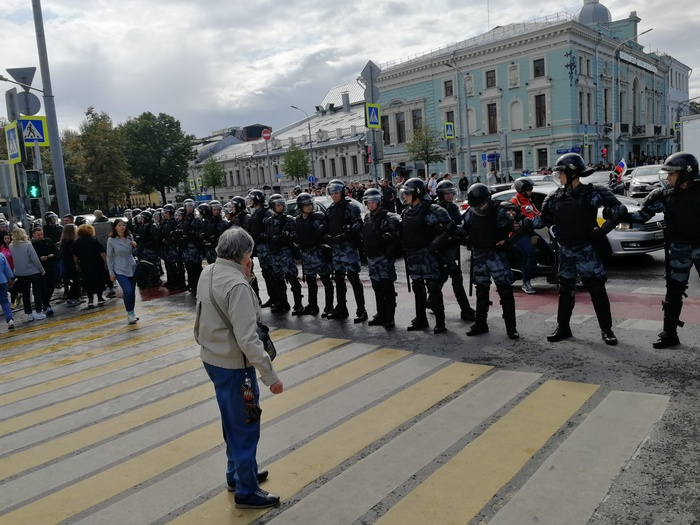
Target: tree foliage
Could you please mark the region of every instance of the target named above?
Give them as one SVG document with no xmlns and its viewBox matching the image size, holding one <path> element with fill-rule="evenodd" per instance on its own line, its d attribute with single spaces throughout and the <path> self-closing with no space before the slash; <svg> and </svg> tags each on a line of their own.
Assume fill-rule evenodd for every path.
<svg viewBox="0 0 700 525">
<path fill-rule="evenodd" d="M 309 156 L 292 141 L 284 156 L 281 168 L 283 173 L 299 182 L 302 178 L 306 178 L 310 171 Z"/>
<path fill-rule="evenodd" d="M 124 150 L 124 146 L 121 134 L 114 127 L 111 119 L 106 112 L 98 113 L 92 106 L 86 110 L 86 118 L 79 126 L 80 134 L 64 134 L 68 150 L 64 155 L 68 168 L 87 195 L 90 201 L 108 209 L 117 202 L 121 202 L 124 195 L 129 193 L 132 183 Z"/>
<path fill-rule="evenodd" d="M 195 151 L 192 144 L 194 137 L 184 133 L 178 120 L 169 115 L 160 112 L 158 116 L 146 111 L 138 117 L 129 120 L 121 126 L 125 141 L 125 149 L 132 175 L 137 182 L 138 189 L 145 194 L 155 190 L 159 191 L 163 202 L 166 202 L 166 188 L 175 188 L 187 179 L 188 162 L 195 159 Z"/>
<path fill-rule="evenodd" d="M 445 159 L 441 149 L 441 133 L 428 126 L 424 125 L 419 127 L 414 130 L 412 140 L 406 144 L 407 151 L 412 161 L 421 161 L 425 162 L 427 175 L 429 172 L 429 165 L 435 163 L 441 162 Z"/>
<path fill-rule="evenodd" d="M 213 189 L 214 198 L 216 198 L 216 188 L 224 186 L 226 173 L 223 164 L 216 161 L 213 157 L 209 157 L 203 165 L 201 176 L 203 186 L 210 187 Z"/>
</svg>

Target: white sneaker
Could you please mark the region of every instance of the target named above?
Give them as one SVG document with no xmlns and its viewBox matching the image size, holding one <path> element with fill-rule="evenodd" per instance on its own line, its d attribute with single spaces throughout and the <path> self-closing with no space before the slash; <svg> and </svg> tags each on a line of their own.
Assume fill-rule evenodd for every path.
<svg viewBox="0 0 700 525">
<path fill-rule="evenodd" d="M 522 289 L 525 293 L 530 294 L 535 294 L 536 292 L 531 285 L 530 281 L 524 281 L 522 287 Z"/>
<path fill-rule="evenodd" d="M 139 319 L 135 314 L 134 312 L 128 312 L 127 316 L 129 325 L 130 324 L 136 324 Z"/>
<path fill-rule="evenodd" d="M 13 319 L 10 319 L 7 323 L 8 330 L 12 330 L 15 328 L 15 324 Z"/>
<path fill-rule="evenodd" d="M 34 319 L 37 320 L 41 320 L 46 319 L 46 314 L 45 314 L 42 312 L 34 314 Z"/>
<path fill-rule="evenodd" d="M 27 314 L 25 322 L 33 322 L 35 319 L 35 317 L 33 313 L 29 313 L 31 314 Z"/>
</svg>

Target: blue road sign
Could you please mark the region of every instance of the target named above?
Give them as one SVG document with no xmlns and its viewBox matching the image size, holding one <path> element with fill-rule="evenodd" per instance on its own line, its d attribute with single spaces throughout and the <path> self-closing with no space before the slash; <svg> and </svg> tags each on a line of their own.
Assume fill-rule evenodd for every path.
<svg viewBox="0 0 700 525">
<path fill-rule="evenodd" d="M 444 135 L 445 139 L 455 139 L 454 124 L 453 122 L 444 122 Z"/>
<path fill-rule="evenodd" d="M 312 175 L 308 177 L 308 182 L 312 184 L 316 183 L 317 182 L 317 178 L 314 176 Z"/>
<path fill-rule="evenodd" d="M 486 154 L 482 154 L 481 157 L 482 162 L 485 162 L 487 160 L 487 156 Z"/>
<path fill-rule="evenodd" d="M 500 158 L 500 154 L 498 153 L 494 153 L 492 154 L 488 154 L 487 157 L 487 161 L 490 162 L 494 162 L 495 160 Z"/>
<path fill-rule="evenodd" d="M 282 179 L 283 175 L 281 174 L 276 174 L 276 176 L 275 176 L 278 181 Z"/>
<path fill-rule="evenodd" d="M 381 129 L 380 120 L 380 104 L 372 104 L 368 103 L 366 106 L 366 127 L 372 129 Z"/>
<path fill-rule="evenodd" d="M 25 116 L 18 119 L 21 124 L 25 143 L 36 143 L 40 146 L 46 147 L 50 145 L 47 132 L 46 117 L 44 116 Z"/>
</svg>

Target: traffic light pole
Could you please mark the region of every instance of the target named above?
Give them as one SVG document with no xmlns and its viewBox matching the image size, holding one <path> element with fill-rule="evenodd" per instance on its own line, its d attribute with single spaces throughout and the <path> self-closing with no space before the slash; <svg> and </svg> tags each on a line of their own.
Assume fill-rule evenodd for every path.
<svg viewBox="0 0 700 525">
<path fill-rule="evenodd" d="M 30 229 L 27 211 L 30 207 L 29 199 L 26 193 L 26 172 L 23 164 L 20 162 L 12 166 L 15 166 L 16 181 L 18 194 L 19 210 L 15 210 L 13 206 L 9 206 L 13 214 L 13 223 L 20 221 L 28 235 L 30 234 Z M 20 119 L 20 111 L 17 96 L 17 91 L 15 87 L 6 92 L 6 106 L 8 119 L 11 123 Z M 15 216 L 15 211 L 20 212 Z M 22 152 L 22 158 L 25 152 Z"/>
</svg>

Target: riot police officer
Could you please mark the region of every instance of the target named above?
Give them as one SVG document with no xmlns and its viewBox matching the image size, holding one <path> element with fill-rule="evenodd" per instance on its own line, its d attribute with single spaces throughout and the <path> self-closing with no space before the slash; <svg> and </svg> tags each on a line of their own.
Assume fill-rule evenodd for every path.
<svg viewBox="0 0 700 525">
<path fill-rule="evenodd" d="M 177 245 L 177 240 L 174 234 L 178 221 L 175 216 L 176 211 L 174 205 L 170 204 L 163 205 L 162 215 L 163 219 L 160 226 L 161 248 L 167 276 L 166 288 L 174 290 L 181 290 L 185 288 L 185 272 L 183 263 L 179 256 Z"/>
<path fill-rule="evenodd" d="M 460 262 L 460 245 L 466 242 L 466 236 L 462 227 L 462 215 L 458 206 L 453 201 L 458 190 L 452 181 L 446 179 L 438 183 L 437 190 L 438 204 L 447 211 L 453 223 L 453 227 L 446 232 L 447 238 L 439 250 L 439 256 L 442 261 L 443 275 L 443 281 L 451 280 L 453 292 L 460 307 L 462 321 L 475 321 L 475 313 L 469 303 L 463 282 L 463 277 Z"/>
<path fill-rule="evenodd" d="M 176 229 L 179 233 L 178 247 L 187 275 L 187 279 L 188 289 L 195 295 L 199 278 L 202 271 L 202 244 L 200 234 L 202 227 L 201 219 L 195 215 L 195 202 L 191 199 L 186 199 L 183 204 L 185 214 L 181 221 L 177 225 Z"/>
<path fill-rule="evenodd" d="M 429 328 L 426 312 L 429 293 L 431 298 L 431 307 L 435 315 L 436 323 L 433 331 L 437 334 L 446 332 L 444 303 L 442 293 L 442 280 L 440 262 L 437 256 L 439 244 L 433 242 L 438 236 L 449 228 L 452 222 L 448 213 L 441 207 L 432 203 L 424 181 L 419 178 L 413 178 L 406 181 L 400 191 L 401 202 L 406 206 L 402 213 L 402 231 L 401 236 L 407 272 L 413 290 L 416 315 L 407 329 L 411 331 Z"/>
<path fill-rule="evenodd" d="M 336 306 L 332 312 L 327 315 L 327 319 L 343 319 L 349 316 L 346 303 L 346 297 L 347 289 L 345 281 L 346 274 L 352 287 L 357 307 L 354 322 L 359 323 L 366 321 L 368 317 L 365 307 L 364 289 L 359 277 L 361 262 L 358 248 L 362 226 L 361 209 L 359 205 L 349 197 L 344 183 L 340 180 L 334 178 L 327 186 L 327 191 L 333 202 L 326 211 L 328 230 L 326 239 L 332 248 L 332 264 L 337 294 Z"/>
<path fill-rule="evenodd" d="M 281 313 L 289 311 L 290 307 L 287 299 L 285 282 L 289 284 L 292 291 L 294 300 L 293 315 L 299 315 L 303 311 L 301 286 L 297 278 L 298 270 L 292 248 L 294 239 L 294 219 L 286 213 L 286 200 L 281 194 L 275 194 L 269 197 L 268 205 L 273 214 L 264 222 L 265 230 L 273 262 L 272 270 L 274 277 L 274 305 L 271 309 L 272 313 Z"/>
<path fill-rule="evenodd" d="M 472 252 L 473 277 L 477 296 L 475 323 L 466 334 L 470 337 L 489 332 L 487 320 L 490 303 L 489 291 L 492 278 L 500 298 L 507 335 L 512 339 L 520 338 L 516 326 L 515 301 L 512 286 L 514 279 L 506 254 L 507 249 L 518 239 L 513 234 L 515 230 L 514 221 L 524 222 L 519 209 L 509 202 L 503 203 L 492 201 L 489 187 L 484 184 L 476 183 L 469 188 L 467 194 L 469 207 L 464 218 L 463 227 L 468 237 L 468 242 Z"/>
<path fill-rule="evenodd" d="M 612 329 L 612 317 L 609 300 L 605 286 L 607 278 L 601 259 L 595 248 L 609 249 L 606 236 L 620 221 L 627 210 L 618 200 L 608 187 L 581 183 L 581 179 L 593 173 L 593 168 L 587 168 L 582 157 L 575 153 L 566 153 L 558 159 L 555 168 L 561 187 L 548 195 L 542 206 L 541 215 L 532 219 L 535 229 L 543 225 L 554 226 L 558 244 L 559 260 L 558 280 L 559 284 L 559 299 L 557 315 L 557 329 L 546 338 L 552 343 L 572 337 L 570 320 L 575 302 L 575 284 L 578 275 L 589 292 L 599 324 L 603 341 L 609 345 L 617 345 L 617 339 Z M 601 206 L 605 208 L 608 219 L 598 228 L 597 213 Z"/>
<path fill-rule="evenodd" d="M 263 278 L 265 282 L 269 297 L 268 301 L 261 304 L 262 308 L 274 306 L 274 286 L 273 259 L 269 247 L 266 233 L 264 223 L 273 214 L 267 207 L 265 201 L 265 196 L 261 190 L 253 189 L 248 194 L 245 199 L 245 204 L 252 210 L 249 225 L 250 229 L 248 230 L 255 242 L 253 255 L 257 257 L 260 264 Z"/>
<path fill-rule="evenodd" d="M 220 235 L 228 228 L 228 224 L 221 215 L 222 211 L 222 206 L 219 200 L 211 200 L 208 205 L 208 216 L 203 222 L 203 230 L 202 236 L 204 244 L 206 260 L 210 264 L 217 260 L 216 249 Z"/>
<path fill-rule="evenodd" d="M 641 210 L 630 215 L 633 222 L 646 222 L 656 213 L 663 212 L 666 225 L 666 293 L 663 303 L 663 329 L 653 347 L 659 349 L 677 346 L 680 342 L 676 328 L 684 324 L 679 320 L 683 304 L 683 297 L 686 291 L 692 265 L 700 274 L 700 175 L 697 158 L 688 152 L 678 152 L 669 156 L 661 169 L 665 176 L 664 187 L 655 189 L 641 202 Z"/>
<path fill-rule="evenodd" d="M 139 233 L 134 240 L 138 243 L 137 252 L 139 258 L 152 264 L 158 268 L 160 274 L 162 274 L 159 252 L 160 246 L 160 234 L 158 226 L 153 221 L 152 213 L 148 211 L 142 211 L 139 216 L 141 221 L 141 225 L 139 229 Z"/>
<path fill-rule="evenodd" d="M 53 212 L 47 212 L 44 216 L 44 224 L 43 228 L 45 236 L 53 242 L 58 245 L 60 241 L 63 229 L 58 223 L 59 217 Z"/>
<path fill-rule="evenodd" d="M 401 217 L 382 206 L 382 191 L 372 188 L 365 191 L 363 201 L 369 212 L 365 217 L 362 231 L 363 249 L 368 261 L 369 274 L 376 301 L 377 313 L 367 324 L 371 326 L 382 326 L 387 329 L 392 329 L 395 325 L 396 293 L 394 284 L 397 278 L 395 268 L 395 259 L 399 256 L 401 249 L 400 239 L 401 227 Z"/>
<path fill-rule="evenodd" d="M 315 315 L 319 313 L 317 275 L 319 275 L 324 287 L 325 299 L 325 304 L 322 316 L 326 317 L 333 309 L 333 285 L 331 277 L 331 247 L 322 243 L 324 236 L 327 231 L 326 216 L 322 211 L 314 211 L 314 199 L 309 193 L 303 192 L 298 195 L 296 200 L 297 208 L 300 212 L 295 219 L 295 241 L 301 252 L 302 270 L 308 289 L 308 304 L 301 312 L 292 315 Z"/>
</svg>

